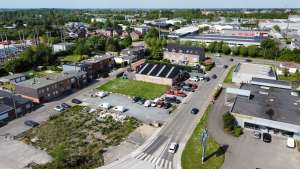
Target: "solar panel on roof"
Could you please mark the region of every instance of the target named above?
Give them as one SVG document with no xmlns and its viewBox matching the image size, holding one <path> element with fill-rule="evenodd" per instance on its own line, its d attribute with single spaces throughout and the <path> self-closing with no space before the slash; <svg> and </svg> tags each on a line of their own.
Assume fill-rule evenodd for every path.
<svg viewBox="0 0 300 169">
<path fill-rule="evenodd" d="M 160 73 L 159 77 L 165 77 L 169 72 L 172 67 L 173 66 L 166 65 L 165 69 Z"/>
<path fill-rule="evenodd" d="M 154 68 L 156 69 L 153 69 L 150 75 L 152 76 L 156 76 L 157 73 L 161 70 L 164 65 L 159 64 Z"/>
<path fill-rule="evenodd" d="M 180 71 L 176 66 L 169 75 L 168 78 L 173 78 L 177 76 Z"/>
<path fill-rule="evenodd" d="M 146 68 L 145 66 L 145 69 L 140 73 L 146 75 L 152 68 L 154 65 L 152 64 L 148 64 Z"/>
</svg>

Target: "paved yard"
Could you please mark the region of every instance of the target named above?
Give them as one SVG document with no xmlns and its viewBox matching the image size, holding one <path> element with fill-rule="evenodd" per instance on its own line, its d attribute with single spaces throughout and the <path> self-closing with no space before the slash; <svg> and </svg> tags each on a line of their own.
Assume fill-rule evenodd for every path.
<svg viewBox="0 0 300 169">
<path fill-rule="evenodd" d="M 124 107 L 129 110 L 125 112 L 125 114 L 136 118 L 148 124 L 154 121 L 162 122 L 166 122 L 169 118 L 169 114 L 167 110 L 162 108 L 153 107 L 149 107 L 147 108 L 142 105 L 136 104 L 138 103 L 133 103 L 129 97 L 127 96 L 116 94 L 111 94 L 108 96 L 102 99 L 97 97 L 98 98 L 94 98 L 90 97 L 87 93 L 87 95 L 81 95 L 79 98 L 90 106 L 94 108 L 98 108 L 98 106 L 102 103 L 109 103 L 113 106 L 124 106 Z"/>
<path fill-rule="evenodd" d="M 256 139 L 252 137 L 250 132 L 246 130 L 244 134 L 240 137 L 236 138 L 227 134 L 223 132 L 222 115 L 226 110 L 225 110 L 223 105 L 224 101 L 224 93 L 222 93 L 219 98 L 219 99 L 214 105 L 213 111 L 209 114 L 208 129 L 210 136 L 214 137 L 219 144 L 225 145 L 229 146 L 227 151 L 225 155 L 225 161 L 221 169 L 257 169 L 255 168 L 264 169 L 299 169 L 300 163 L 300 153 L 295 149 L 290 149 L 286 147 L 286 138 L 272 136 L 272 143 L 265 143 L 261 140 Z"/>
<path fill-rule="evenodd" d="M 47 153 L 41 150 L 39 150 L 31 146 L 25 144 L 19 141 L 8 139 L 6 139 L 2 136 L 0 136 L 0 168 L 3 169 L 21 169 L 25 167 L 28 163 L 34 162 L 39 164 L 43 164 L 46 163 L 52 159 Z"/>
</svg>

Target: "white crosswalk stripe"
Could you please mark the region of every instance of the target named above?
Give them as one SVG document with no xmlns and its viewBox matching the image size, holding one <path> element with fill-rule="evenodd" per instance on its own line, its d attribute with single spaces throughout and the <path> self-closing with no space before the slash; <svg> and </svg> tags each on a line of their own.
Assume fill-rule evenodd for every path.
<svg viewBox="0 0 300 169">
<path fill-rule="evenodd" d="M 172 169 L 172 162 L 163 158 L 156 157 L 150 154 L 144 153 L 142 153 L 135 156 L 136 159 L 146 161 L 159 167 L 162 169 Z"/>
</svg>

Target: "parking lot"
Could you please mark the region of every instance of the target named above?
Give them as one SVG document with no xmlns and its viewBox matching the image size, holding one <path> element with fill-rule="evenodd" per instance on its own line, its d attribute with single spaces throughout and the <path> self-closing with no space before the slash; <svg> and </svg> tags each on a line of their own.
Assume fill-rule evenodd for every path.
<svg viewBox="0 0 300 169">
<path fill-rule="evenodd" d="M 52 159 L 52 157 L 50 156 L 44 151 L 37 149 L 36 148 L 18 141 L 14 140 L 8 138 L 8 139 L 3 136 L 0 136 L 0 160 L 1 158 L 0 167 L 2 169 L 21 169 L 25 167 L 28 164 L 32 162 L 39 163 L 37 164 L 42 164 L 46 163 Z"/>
<path fill-rule="evenodd" d="M 92 97 L 88 94 L 80 96 L 77 98 L 83 101 L 83 104 L 86 104 L 93 108 L 99 108 L 100 103 L 108 103 L 112 105 L 113 106 L 123 106 L 128 110 L 124 112 L 126 115 L 134 117 L 142 121 L 143 122 L 148 124 L 154 122 L 154 121 L 163 123 L 167 121 L 169 116 L 169 111 L 163 108 L 151 107 L 144 107 L 144 105 L 136 104 L 138 103 L 133 103 L 131 99 L 127 96 L 112 93 L 102 99 L 98 97 Z"/>
</svg>

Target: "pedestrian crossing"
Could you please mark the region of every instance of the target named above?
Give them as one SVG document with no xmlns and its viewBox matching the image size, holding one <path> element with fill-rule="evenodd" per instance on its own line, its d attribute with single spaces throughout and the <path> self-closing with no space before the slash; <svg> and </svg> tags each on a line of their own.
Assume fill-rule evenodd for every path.
<svg viewBox="0 0 300 169">
<path fill-rule="evenodd" d="M 142 153 L 140 154 L 135 157 L 136 159 L 145 161 L 155 165 L 156 166 L 162 169 L 172 169 L 172 162 L 163 158 L 156 157 L 150 154 L 144 153 Z"/>
</svg>

